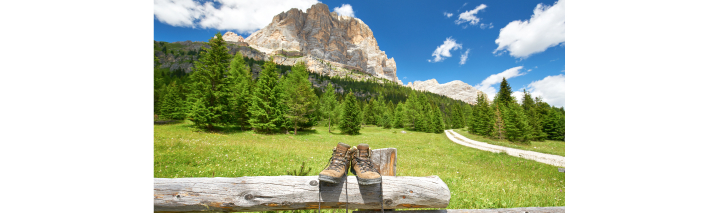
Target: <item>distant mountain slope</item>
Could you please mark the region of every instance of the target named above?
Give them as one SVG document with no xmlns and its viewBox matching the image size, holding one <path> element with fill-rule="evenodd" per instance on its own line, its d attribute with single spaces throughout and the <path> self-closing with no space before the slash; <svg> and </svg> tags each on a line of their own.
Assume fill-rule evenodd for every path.
<svg viewBox="0 0 720 213">
<path fill-rule="evenodd" d="M 484 93 L 476 89 L 470 85 L 459 80 L 452 81 L 444 84 L 439 84 L 436 79 L 431 79 L 426 81 L 421 81 L 409 82 L 407 86 L 413 89 L 421 91 L 426 91 L 437 94 L 446 96 L 454 99 L 463 101 L 467 103 L 473 104 L 477 104 L 477 96 Z"/>
</svg>

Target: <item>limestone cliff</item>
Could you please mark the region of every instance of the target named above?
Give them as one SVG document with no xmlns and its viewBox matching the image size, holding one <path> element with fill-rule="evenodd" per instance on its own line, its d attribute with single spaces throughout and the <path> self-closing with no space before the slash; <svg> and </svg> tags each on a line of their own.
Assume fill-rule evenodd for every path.
<svg viewBox="0 0 720 213">
<path fill-rule="evenodd" d="M 463 101 L 467 103 L 473 104 L 477 104 L 477 96 L 483 93 L 470 85 L 461 81 L 457 80 L 453 81 L 443 84 L 439 84 L 436 79 L 431 79 L 426 81 L 421 81 L 409 82 L 407 86 L 413 89 L 421 91 L 428 91 L 437 94 L 446 96 L 454 99 Z"/>
<path fill-rule="evenodd" d="M 327 5 L 320 3 L 314 5 L 305 12 L 298 9 L 291 9 L 276 15 L 268 26 L 252 34 L 245 39 L 249 46 L 268 55 L 275 55 L 283 52 L 298 53 L 303 56 L 297 59 L 291 57 L 283 60 L 292 59 L 291 61 L 303 60 L 307 63 L 323 62 L 336 64 L 336 67 L 342 67 L 348 70 L 357 70 L 381 78 L 400 83 L 396 73 L 397 69 L 394 58 L 388 58 L 384 51 L 380 51 L 377 42 L 368 26 L 359 19 L 340 15 L 334 12 L 330 12 Z M 322 71 L 309 66 L 310 71 L 322 73 Z M 316 66 L 316 68 L 325 68 L 325 66 Z"/>
</svg>

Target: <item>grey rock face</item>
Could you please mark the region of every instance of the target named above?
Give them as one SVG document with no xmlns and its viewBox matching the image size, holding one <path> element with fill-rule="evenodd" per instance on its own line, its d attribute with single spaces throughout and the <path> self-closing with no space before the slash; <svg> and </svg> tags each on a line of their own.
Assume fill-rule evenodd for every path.
<svg viewBox="0 0 720 213">
<path fill-rule="evenodd" d="M 291 9 L 275 16 L 269 25 L 247 37 L 245 41 L 252 47 L 267 54 L 279 51 L 297 51 L 303 54 L 307 64 L 312 60 L 332 62 L 356 69 L 371 75 L 400 83 L 396 73 L 397 69 L 394 58 L 388 58 L 384 51 L 381 52 L 370 28 L 359 19 L 346 16 L 342 16 L 330 11 L 327 5 L 318 2 L 305 12 L 297 9 Z M 331 72 L 328 70 L 316 70 L 309 67 L 310 71 L 321 73 Z"/>
<path fill-rule="evenodd" d="M 413 89 L 421 91 L 428 91 L 437 94 L 446 96 L 454 99 L 463 101 L 470 104 L 477 104 L 477 95 L 483 94 L 483 92 L 476 89 L 470 85 L 461 81 L 457 80 L 453 81 L 443 84 L 439 84 L 436 79 L 432 79 L 425 81 L 421 81 L 409 82 L 407 86 Z"/>
</svg>

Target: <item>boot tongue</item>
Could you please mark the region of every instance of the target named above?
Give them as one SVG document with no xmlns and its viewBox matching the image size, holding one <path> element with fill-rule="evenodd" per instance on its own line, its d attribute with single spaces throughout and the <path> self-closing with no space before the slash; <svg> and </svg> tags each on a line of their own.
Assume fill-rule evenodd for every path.
<svg viewBox="0 0 720 213">
<path fill-rule="evenodd" d="M 338 145 L 336 147 L 336 151 L 337 153 L 341 153 L 342 156 L 344 156 L 347 151 L 350 147 L 349 145 L 342 143 L 338 143 Z"/>
<path fill-rule="evenodd" d="M 361 144 L 357 146 L 357 148 L 359 153 L 358 153 L 360 157 L 368 157 L 369 153 L 369 145 L 365 144 Z"/>
</svg>

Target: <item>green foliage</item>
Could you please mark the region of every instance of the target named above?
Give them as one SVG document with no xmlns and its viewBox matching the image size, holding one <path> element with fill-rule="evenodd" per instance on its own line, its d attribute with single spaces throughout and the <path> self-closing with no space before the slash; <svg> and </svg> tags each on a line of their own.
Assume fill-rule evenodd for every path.
<svg viewBox="0 0 720 213">
<path fill-rule="evenodd" d="M 465 128 L 463 114 L 463 109 L 459 108 L 461 107 L 456 105 L 451 105 L 451 109 L 450 107 L 451 112 L 451 116 L 452 128 Z"/>
<path fill-rule="evenodd" d="M 433 130 L 432 132 L 436 133 L 440 133 L 444 132 L 445 126 L 445 124 L 443 120 L 441 111 L 440 111 L 439 107 L 435 106 L 433 110 L 433 117 L 432 115 L 433 123 Z"/>
<path fill-rule="evenodd" d="M 167 93 L 163 97 L 161 105 L 161 117 L 170 119 L 181 120 L 185 118 L 183 107 L 183 102 L 180 97 L 179 90 L 174 82 L 168 85 L 166 89 Z"/>
<path fill-rule="evenodd" d="M 512 91 L 510 86 L 504 77 L 503 78 L 503 79 L 500 86 L 500 91 L 496 94 L 495 99 L 492 103 L 498 103 L 504 107 L 508 107 L 510 103 L 516 103 L 515 99 L 512 95 Z"/>
<path fill-rule="evenodd" d="M 384 112 L 382 116 L 382 123 L 383 128 L 388 129 L 392 128 L 394 123 L 394 117 L 395 111 L 394 113 L 394 108 L 392 105 L 392 103 L 389 103 L 385 108 Z"/>
<path fill-rule="evenodd" d="M 249 122 L 256 132 L 263 133 L 269 133 L 282 127 L 277 125 L 283 118 L 281 113 L 279 96 L 283 88 L 278 85 L 279 80 L 275 65 L 271 59 L 263 64 L 263 68 L 254 86 L 254 90 L 252 99 L 252 103 L 249 111 L 251 116 Z"/>
<path fill-rule="evenodd" d="M 538 106 L 535 102 L 531 96 L 527 91 L 523 90 L 523 94 L 522 107 L 524 111 L 527 116 L 528 123 L 530 130 L 531 136 L 531 140 L 538 141 L 544 141 L 547 136 L 547 134 L 543 132 L 542 127 L 542 123 L 541 116 L 538 112 Z"/>
<path fill-rule="evenodd" d="M 376 123 L 376 113 L 374 112 L 376 109 L 374 100 L 370 100 L 364 107 L 363 114 L 363 120 L 366 125 L 375 125 Z"/>
<path fill-rule="evenodd" d="M 506 136 L 509 141 L 527 143 L 529 143 L 531 136 L 530 128 L 528 124 L 527 119 L 520 105 L 516 103 L 512 103 L 507 107 L 503 108 L 502 115 L 505 126 Z"/>
<path fill-rule="evenodd" d="M 230 123 L 243 127 L 249 125 L 250 115 L 248 111 L 251 104 L 251 92 L 250 87 L 252 80 L 251 76 L 249 72 L 249 68 L 243 59 L 242 54 L 238 53 L 231 62 L 228 74 L 226 80 L 228 90 L 229 102 L 228 112 L 230 117 Z"/>
<path fill-rule="evenodd" d="M 332 125 L 336 125 L 339 121 L 340 113 L 340 107 L 338 107 L 339 104 L 336 97 L 335 90 L 332 83 L 328 83 L 325 89 L 325 93 L 323 93 L 320 103 L 320 115 L 322 119 L 327 119 L 329 131 L 333 130 L 332 129 Z"/>
<path fill-rule="evenodd" d="M 493 120 L 491 133 L 491 137 L 493 138 L 502 140 L 505 139 L 505 126 L 502 114 L 503 111 L 505 111 L 505 107 L 502 105 L 496 102 L 494 102 L 491 109 L 491 113 L 493 113 Z"/>
<path fill-rule="evenodd" d="M 361 127 L 361 121 L 359 112 L 360 108 L 354 95 L 351 89 L 350 91 L 345 97 L 343 103 L 343 109 L 342 116 L 340 124 L 340 128 L 342 132 L 347 134 L 354 135 L 358 134 Z"/>
<path fill-rule="evenodd" d="M 286 98 L 289 109 L 285 115 L 285 117 L 289 119 L 294 129 L 294 134 L 297 134 L 297 130 L 300 124 L 312 121 L 311 114 L 316 110 L 317 97 L 313 91 L 312 85 L 308 79 L 308 74 L 306 71 L 306 67 L 304 63 L 297 63 L 292 67 L 292 71 L 288 77 L 285 84 L 287 97 Z"/>
<path fill-rule="evenodd" d="M 395 128 L 403 128 L 404 126 L 404 118 L 405 114 L 404 109 L 405 108 L 403 103 L 398 103 L 395 109 L 394 115 L 393 126 Z"/>
<path fill-rule="evenodd" d="M 204 106 L 203 111 L 208 113 L 204 115 L 200 115 L 203 113 L 193 110 L 201 108 L 192 107 L 190 111 L 191 116 L 187 116 L 199 127 L 211 129 L 216 125 L 230 122 L 229 116 L 227 108 L 229 99 L 228 98 L 227 89 L 224 78 L 231 58 L 224 41 L 221 37 L 221 35 L 218 31 L 215 38 L 209 40 L 210 49 L 204 47 L 199 60 L 194 65 L 193 71 L 190 77 L 192 83 L 191 87 L 192 93 L 188 101 L 196 106 L 200 105 Z M 202 119 L 197 116 L 203 117 Z"/>
</svg>

